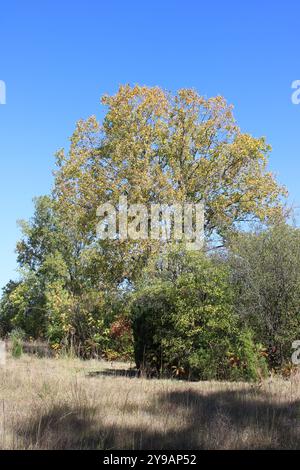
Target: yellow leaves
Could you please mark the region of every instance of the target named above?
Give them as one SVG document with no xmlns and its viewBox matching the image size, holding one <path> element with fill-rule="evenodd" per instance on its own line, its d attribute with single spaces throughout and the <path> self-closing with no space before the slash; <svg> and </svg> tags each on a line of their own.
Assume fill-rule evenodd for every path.
<svg viewBox="0 0 300 470">
<path fill-rule="evenodd" d="M 127 194 L 129 202 L 144 203 L 156 202 L 169 203 L 188 200 L 192 202 L 205 201 L 207 229 L 211 230 L 226 226 L 230 228 L 237 221 L 255 217 L 265 220 L 272 213 L 281 211 L 280 199 L 286 195 L 286 191 L 277 184 L 273 175 L 266 170 L 270 148 L 264 138 L 255 138 L 248 134 L 242 134 L 234 119 L 231 107 L 222 96 L 206 99 L 191 89 L 182 89 L 174 96 L 158 87 L 135 86 L 123 85 L 114 96 L 104 96 L 101 101 L 108 108 L 102 127 L 93 116 L 85 121 L 79 121 L 71 141 L 71 148 L 67 157 L 60 151 L 57 158 L 60 168 L 56 176 L 56 191 L 60 210 L 68 222 L 80 226 L 83 232 L 92 231 L 96 226 L 96 209 L 101 203 L 109 201 L 117 202 L 120 195 Z"/>
</svg>

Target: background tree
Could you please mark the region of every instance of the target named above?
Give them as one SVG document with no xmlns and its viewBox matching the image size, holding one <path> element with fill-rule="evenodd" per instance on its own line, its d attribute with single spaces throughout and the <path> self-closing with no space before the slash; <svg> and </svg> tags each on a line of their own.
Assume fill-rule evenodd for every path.
<svg viewBox="0 0 300 470">
<path fill-rule="evenodd" d="M 82 356 L 105 353 L 105 351 L 111 349 L 116 342 L 109 329 L 115 320 L 125 321 L 126 308 L 123 308 L 125 292 L 116 290 L 117 261 L 114 272 L 112 265 L 108 268 L 109 257 L 103 257 L 104 248 L 95 243 L 88 245 L 75 224 L 67 226 L 60 219 L 55 201 L 51 197 L 44 196 L 35 200 L 35 214 L 30 222 L 22 222 L 23 237 L 17 246 L 17 256 L 21 275 L 19 283 L 11 283 L 5 288 L 1 306 L 0 320 L 4 335 L 14 328 L 22 328 L 26 334 L 35 338 L 49 339 L 55 348 L 74 346 Z M 131 346 L 128 332 L 124 330 L 124 346 L 122 342 L 122 335 L 117 336 L 118 350 L 127 354 Z"/>
<path fill-rule="evenodd" d="M 282 365 L 285 361 L 290 362 L 292 352 L 291 348 L 292 342 L 300 336 L 300 230 L 287 225 L 281 225 L 272 228 L 254 233 L 238 234 L 231 243 L 229 260 L 232 268 L 234 285 L 236 290 L 235 299 L 235 306 L 236 310 L 244 322 L 254 330 L 256 340 L 265 344 L 268 350 L 270 365 L 274 367 Z"/>
</svg>

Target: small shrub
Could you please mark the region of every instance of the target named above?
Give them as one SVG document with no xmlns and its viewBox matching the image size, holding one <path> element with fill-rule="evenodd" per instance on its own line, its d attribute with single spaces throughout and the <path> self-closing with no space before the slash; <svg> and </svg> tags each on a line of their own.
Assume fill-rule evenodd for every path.
<svg viewBox="0 0 300 470">
<path fill-rule="evenodd" d="M 23 342 L 25 338 L 25 334 L 23 330 L 19 328 L 15 328 L 9 335 L 9 337 L 11 341 L 11 352 L 13 357 L 15 358 L 19 358 L 22 356 L 23 352 Z"/>
</svg>

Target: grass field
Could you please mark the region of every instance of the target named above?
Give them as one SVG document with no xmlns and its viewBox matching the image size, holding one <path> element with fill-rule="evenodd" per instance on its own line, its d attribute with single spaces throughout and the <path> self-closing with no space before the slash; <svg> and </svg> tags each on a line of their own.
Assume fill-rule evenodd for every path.
<svg viewBox="0 0 300 470">
<path fill-rule="evenodd" d="M 203 449 L 239 449 L 300 448 L 300 380 L 297 376 L 290 380 L 270 379 L 259 385 L 255 384 L 204 382 L 190 382 L 136 378 L 128 372 L 129 365 L 72 359 L 47 359 L 24 355 L 19 359 L 8 358 L 7 365 L 0 367 L 0 448 L 5 449 Z"/>
</svg>

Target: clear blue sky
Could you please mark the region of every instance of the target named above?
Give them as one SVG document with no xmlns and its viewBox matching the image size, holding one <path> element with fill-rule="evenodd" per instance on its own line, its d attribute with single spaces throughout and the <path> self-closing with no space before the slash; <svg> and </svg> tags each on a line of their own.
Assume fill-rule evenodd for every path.
<svg viewBox="0 0 300 470">
<path fill-rule="evenodd" d="M 265 135 L 274 148 L 270 165 L 290 191 L 290 201 L 300 206 L 300 107 L 291 103 L 291 82 L 300 78 L 300 0 L 273 1 L 267 0 L 236 1 L 170 0 L 165 1 L 79 0 L 12 0 L 0 4 L 0 79 L 7 83 L 7 105 L 0 105 L 0 150 L 1 166 L 0 181 L 1 211 L 0 254 L 0 287 L 17 275 L 14 248 L 19 235 L 16 220 L 30 217 L 32 213 L 32 197 L 49 192 L 52 184 L 53 155 L 56 149 L 67 145 L 76 121 L 92 114 L 102 115 L 99 99 L 104 92 L 113 93 L 121 83 L 156 85 L 172 90 L 182 87 L 194 87 L 207 97 L 222 93 L 235 107 L 235 115 L 242 129 L 257 136 Z"/>
</svg>

